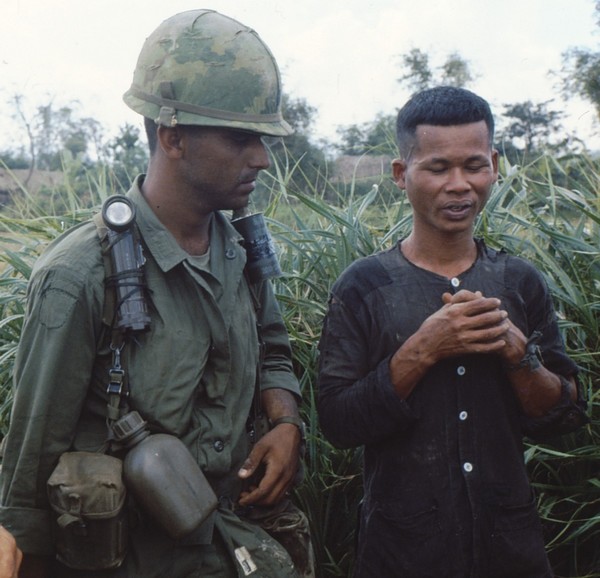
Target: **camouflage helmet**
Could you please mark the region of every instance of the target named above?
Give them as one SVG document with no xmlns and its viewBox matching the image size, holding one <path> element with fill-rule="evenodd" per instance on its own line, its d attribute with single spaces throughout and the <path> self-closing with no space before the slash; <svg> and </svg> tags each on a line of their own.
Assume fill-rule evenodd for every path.
<svg viewBox="0 0 600 578">
<path fill-rule="evenodd" d="M 281 108 L 282 91 L 280 73 L 272 53 L 255 32 L 237 21 L 212 10 L 191 10 L 169 17 L 146 39 L 138 59 L 131 87 L 123 96 L 125 103 L 136 112 L 165 126 L 188 125 L 227 127 L 275 136 L 289 135 L 294 131 L 282 117 Z"/>
</svg>

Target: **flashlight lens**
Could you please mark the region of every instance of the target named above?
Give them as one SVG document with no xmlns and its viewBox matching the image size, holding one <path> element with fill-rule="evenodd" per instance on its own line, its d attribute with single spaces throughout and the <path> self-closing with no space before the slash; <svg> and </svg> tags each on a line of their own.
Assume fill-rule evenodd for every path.
<svg viewBox="0 0 600 578">
<path fill-rule="evenodd" d="M 119 201 L 115 201 L 106 208 L 105 216 L 112 225 L 117 226 L 121 226 L 127 224 L 131 220 L 133 213 L 129 204 Z"/>
</svg>

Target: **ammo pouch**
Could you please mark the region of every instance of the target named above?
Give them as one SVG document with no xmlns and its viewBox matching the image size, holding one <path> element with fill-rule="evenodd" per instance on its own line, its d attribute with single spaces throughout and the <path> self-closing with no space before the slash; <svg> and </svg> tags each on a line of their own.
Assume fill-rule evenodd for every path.
<svg viewBox="0 0 600 578">
<path fill-rule="evenodd" d="M 125 558 L 128 534 L 125 504 L 126 490 L 122 477 L 122 460 L 101 453 L 79 452 L 67 452 L 61 455 L 57 466 L 47 482 L 47 488 L 50 505 L 56 514 L 55 525 L 55 541 L 58 561 L 71 568 L 81 570 L 98 570 L 118 567 Z"/>
</svg>

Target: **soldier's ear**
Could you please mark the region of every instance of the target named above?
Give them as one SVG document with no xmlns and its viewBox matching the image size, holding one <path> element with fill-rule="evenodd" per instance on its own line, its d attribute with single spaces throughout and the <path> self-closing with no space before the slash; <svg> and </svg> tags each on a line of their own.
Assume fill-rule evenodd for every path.
<svg viewBox="0 0 600 578">
<path fill-rule="evenodd" d="M 159 146 L 165 155 L 169 158 L 180 158 L 183 153 L 183 132 L 177 127 L 169 127 L 159 126 L 157 132 L 158 142 Z"/>
</svg>

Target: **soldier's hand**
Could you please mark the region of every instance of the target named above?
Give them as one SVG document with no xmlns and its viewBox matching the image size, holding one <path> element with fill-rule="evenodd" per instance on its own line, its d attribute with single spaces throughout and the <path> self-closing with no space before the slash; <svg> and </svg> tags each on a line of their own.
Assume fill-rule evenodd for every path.
<svg viewBox="0 0 600 578">
<path fill-rule="evenodd" d="M 17 546 L 14 538 L 4 527 L 0 526 L 0 578 L 17 578 L 23 555 L 21 551 Z"/>
<path fill-rule="evenodd" d="M 254 447 L 238 473 L 239 478 L 250 482 L 245 490 L 241 493 L 239 501 L 240 506 L 255 505 L 273 505 L 281 501 L 286 495 L 295 477 L 299 461 L 299 452 L 301 437 L 298 427 L 292 424 L 282 423 L 262 437 Z M 258 473 L 257 479 L 252 477 Z"/>
</svg>

